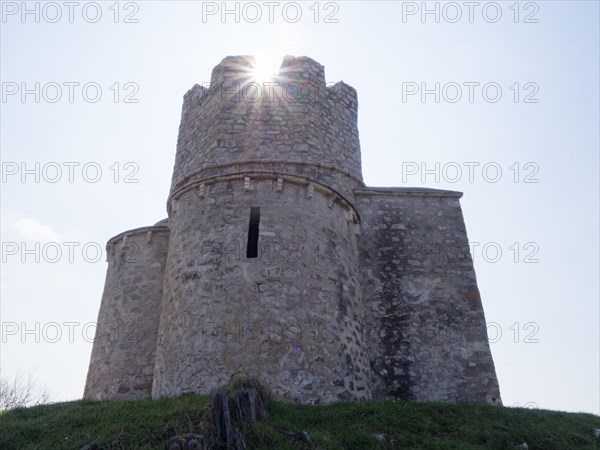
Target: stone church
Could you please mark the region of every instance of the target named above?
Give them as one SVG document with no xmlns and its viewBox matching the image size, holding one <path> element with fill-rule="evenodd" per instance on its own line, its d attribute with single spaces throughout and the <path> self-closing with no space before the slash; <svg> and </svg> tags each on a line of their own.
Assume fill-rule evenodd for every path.
<svg viewBox="0 0 600 450">
<path fill-rule="evenodd" d="M 324 67 L 308 57 L 285 57 L 277 76 L 265 83 L 254 78 L 252 56 L 227 57 L 213 70 L 210 84 L 196 85 L 184 95 L 174 168 L 167 204 L 168 219 L 119 234 L 107 242 L 108 267 L 84 395 L 88 399 L 134 399 L 173 396 L 191 392 L 206 393 L 227 383 L 235 375 L 257 375 L 279 398 L 304 404 L 367 399 L 501 403 L 499 387 L 487 337 L 486 324 L 460 204 L 461 192 L 407 187 L 368 187 L 363 183 L 357 117 L 357 92 L 344 82 L 326 85 Z"/>
</svg>

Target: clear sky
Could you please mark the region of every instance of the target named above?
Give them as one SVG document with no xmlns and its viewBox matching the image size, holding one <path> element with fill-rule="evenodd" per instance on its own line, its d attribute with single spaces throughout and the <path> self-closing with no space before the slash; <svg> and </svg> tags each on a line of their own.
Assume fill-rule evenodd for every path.
<svg viewBox="0 0 600 450">
<path fill-rule="evenodd" d="M 183 94 L 196 83 L 209 83 L 212 68 L 228 55 L 254 54 L 277 66 L 285 54 L 309 56 L 325 66 L 327 82 L 344 81 L 357 89 L 364 180 L 369 186 L 418 186 L 463 191 L 462 204 L 504 404 L 599 413 L 599 91 L 599 5 L 597 1 L 569 2 L 442 2 L 423 2 L 278 2 L 231 3 L 209 2 L 80 2 L 76 4 L 31 2 L 2 2 L 0 75 L 2 83 L 0 134 L 2 154 L 1 231 L 2 248 L 1 355 L 2 377 L 33 374 L 57 401 L 82 397 L 106 267 L 104 245 L 110 237 L 130 228 L 152 224 L 166 216 L 166 202 L 174 159 Z"/>
</svg>

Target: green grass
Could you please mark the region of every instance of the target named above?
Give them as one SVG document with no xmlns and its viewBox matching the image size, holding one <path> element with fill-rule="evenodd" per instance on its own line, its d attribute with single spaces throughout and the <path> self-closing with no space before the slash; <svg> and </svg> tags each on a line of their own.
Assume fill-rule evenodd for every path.
<svg viewBox="0 0 600 450">
<path fill-rule="evenodd" d="M 526 441 L 530 449 L 596 449 L 600 447 L 593 434 L 593 428 L 600 428 L 600 417 L 589 414 L 476 405 L 432 403 L 409 403 L 397 401 L 371 401 L 315 406 L 271 402 L 268 419 L 243 432 L 250 449 L 377 449 L 390 448 L 413 449 L 513 449 L 517 445 Z M 158 449 L 166 439 L 180 433 L 193 432 L 206 435 L 210 429 L 210 402 L 207 396 L 188 395 L 173 399 L 130 401 L 79 401 L 39 406 L 15 410 L 0 415 L 0 449 L 76 449 L 95 441 L 102 449 Z M 312 440 L 312 447 L 291 441 L 282 434 L 280 430 L 302 430 L 308 432 Z M 386 434 L 387 444 L 378 443 L 373 433 Z"/>
</svg>

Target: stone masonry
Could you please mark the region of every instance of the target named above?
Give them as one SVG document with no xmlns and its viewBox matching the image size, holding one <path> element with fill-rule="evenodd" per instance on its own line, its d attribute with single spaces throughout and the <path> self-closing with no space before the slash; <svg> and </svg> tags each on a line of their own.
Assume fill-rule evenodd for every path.
<svg viewBox="0 0 600 450">
<path fill-rule="evenodd" d="M 213 71 L 210 84 L 196 85 L 185 95 L 170 194 L 167 203 L 168 218 L 152 226 L 126 231 L 107 243 L 108 269 L 84 395 L 88 399 L 129 399 L 174 396 L 190 392 L 206 393 L 228 382 L 233 375 L 257 375 L 281 398 L 303 404 L 363 399 L 502 403 L 487 336 L 487 330 L 459 200 L 462 193 L 435 189 L 366 187 L 362 180 L 356 90 L 342 82 L 327 87 L 323 66 L 307 57 L 285 57 L 278 75 L 266 83 L 253 78 L 253 57 L 226 57 Z"/>
</svg>

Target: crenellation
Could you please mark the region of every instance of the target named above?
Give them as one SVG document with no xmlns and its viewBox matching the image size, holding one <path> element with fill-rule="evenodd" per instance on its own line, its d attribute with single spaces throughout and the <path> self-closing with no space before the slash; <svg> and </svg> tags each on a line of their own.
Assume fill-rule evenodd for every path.
<svg viewBox="0 0 600 450">
<path fill-rule="evenodd" d="M 242 55 L 240 56 L 228 56 L 221 61 L 218 65 L 213 68 L 211 76 L 211 85 L 218 86 L 229 81 L 234 81 L 242 79 L 249 79 L 255 64 L 255 58 L 250 55 Z"/>
<path fill-rule="evenodd" d="M 487 335 L 487 329 L 460 204 L 461 192 L 421 188 L 367 188 L 362 181 L 361 153 L 357 123 L 357 91 L 342 81 L 327 87 L 323 65 L 307 57 L 286 56 L 276 77 L 261 83 L 253 78 L 254 59 L 249 56 L 226 57 L 212 72 L 210 88 L 196 85 L 184 95 L 171 188 L 167 202 L 168 219 L 115 236 L 107 242 L 108 267 L 84 397 L 101 399 L 156 398 L 192 392 L 206 393 L 228 382 L 233 374 L 244 373 L 260 377 L 280 397 L 290 401 L 315 404 L 344 400 L 378 399 L 427 400 L 502 404 Z M 131 342 L 124 340 L 125 335 L 137 338 Z"/>
<path fill-rule="evenodd" d="M 310 58 L 305 56 L 300 57 L 296 57 L 288 55 L 284 57 L 279 73 L 282 80 L 286 82 L 309 83 L 318 88 L 325 88 L 325 77 L 324 66 Z"/>
</svg>

